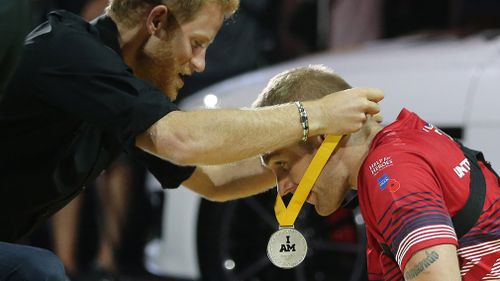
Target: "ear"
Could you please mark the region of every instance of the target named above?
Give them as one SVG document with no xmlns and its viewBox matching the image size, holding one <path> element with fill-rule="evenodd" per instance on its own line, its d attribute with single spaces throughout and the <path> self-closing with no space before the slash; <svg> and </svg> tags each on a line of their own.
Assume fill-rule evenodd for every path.
<svg viewBox="0 0 500 281">
<path fill-rule="evenodd" d="M 160 31 L 166 23 L 167 22 L 167 18 L 169 14 L 169 10 L 167 6 L 163 5 L 157 5 L 150 10 L 146 20 L 146 26 L 149 34 L 153 35 Z"/>
<path fill-rule="evenodd" d="M 318 149 L 324 141 L 325 137 L 324 135 L 318 135 L 309 138 L 308 141 L 311 142 L 312 146 L 316 149 Z"/>
</svg>

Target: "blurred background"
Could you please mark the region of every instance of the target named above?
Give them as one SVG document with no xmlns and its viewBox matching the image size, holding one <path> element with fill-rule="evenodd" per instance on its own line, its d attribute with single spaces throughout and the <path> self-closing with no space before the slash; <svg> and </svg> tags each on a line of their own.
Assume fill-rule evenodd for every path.
<svg viewBox="0 0 500 281">
<path fill-rule="evenodd" d="M 206 71 L 187 79 L 177 102 L 186 109 L 202 107 L 248 106 L 269 78 L 287 68 L 321 62 L 334 68 L 353 85 L 379 87 L 387 91 L 383 109 L 389 123 L 403 105 L 425 111 L 424 116 L 453 136 L 464 139 L 470 143 L 482 142 L 485 150 L 500 161 L 500 153 L 493 142 L 500 134 L 493 129 L 500 128 L 500 119 L 492 101 L 500 101 L 497 93 L 500 74 L 498 30 L 500 26 L 500 1 L 486 0 L 242 0 L 238 13 L 223 25 L 215 41 L 208 50 Z M 304 264 L 293 270 L 278 270 L 269 263 L 265 254 L 265 243 L 277 225 L 272 210 L 274 191 L 251 198 L 222 204 L 208 202 L 183 189 L 164 192 L 144 169 L 124 155 L 83 194 L 59 213 L 48 224 L 24 243 L 53 249 L 62 259 L 71 280 L 171 280 L 195 281 L 256 280 L 367 280 L 364 265 L 364 223 L 356 209 L 343 209 L 326 218 L 316 216 L 311 208 L 305 206 L 297 223 L 308 237 L 311 250 Z M 51 10 L 66 9 L 90 21 L 103 13 L 108 0 L 34 0 L 32 4 L 32 27 L 44 21 Z"/>
</svg>

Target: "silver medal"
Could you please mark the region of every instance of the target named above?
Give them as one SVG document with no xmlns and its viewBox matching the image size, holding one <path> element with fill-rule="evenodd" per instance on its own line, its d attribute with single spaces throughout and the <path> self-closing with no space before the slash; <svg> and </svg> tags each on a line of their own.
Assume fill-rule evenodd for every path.
<svg viewBox="0 0 500 281">
<path fill-rule="evenodd" d="M 301 263 L 306 256 L 308 247 L 307 248 L 307 243 L 303 235 L 292 227 L 282 227 L 270 237 L 267 248 L 267 254 L 270 260 L 275 266 L 286 269 L 295 267 Z"/>
</svg>

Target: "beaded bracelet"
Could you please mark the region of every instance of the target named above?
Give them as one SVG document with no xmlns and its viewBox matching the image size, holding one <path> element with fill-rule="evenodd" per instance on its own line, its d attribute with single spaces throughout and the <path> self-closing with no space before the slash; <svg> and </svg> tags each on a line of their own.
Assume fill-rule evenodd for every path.
<svg viewBox="0 0 500 281">
<path fill-rule="evenodd" d="M 294 103 L 297 107 L 299 112 L 300 118 L 300 122 L 303 129 L 303 134 L 302 141 L 305 142 L 308 140 L 309 131 L 308 116 L 306 111 L 304 107 L 303 106 L 302 102 L 298 101 L 294 102 Z"/>
</svg>

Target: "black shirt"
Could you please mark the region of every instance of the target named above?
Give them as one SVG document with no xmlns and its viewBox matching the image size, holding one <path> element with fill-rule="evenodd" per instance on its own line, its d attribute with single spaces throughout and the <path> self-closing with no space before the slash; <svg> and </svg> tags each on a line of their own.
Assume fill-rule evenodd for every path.
<svg viewBox="0 0 500 281">
<path fill-rule="evenodd" d="M 24 37 L 28 33 L 30 24 L 30 0 L 2 0 L 0 4 L 0 17 L 1 21 L 0 26 L 0 98 L 1 101 L 5 89 L 15 69 L 22 51 L 23 49 L 22 45 Z"/>
<path fill-rule="evenodd" d="M 134 76 L 121 57 L 116 24 L 106 15 L 89 24 L 79 17 L 68 12 L 60 11 L 50 14 L 48 21 L 37 28 L 27 37 L 24 54 L 0 107 L 0 240 L 13 241 L 27 234 L 35 225 L 61 208 L 80 192 L 85 185 L 91 182 L 124 150 L 143 161 L 166 189 L 176 187 L 193 173 L 193 167 L 180 167 L 141 151 L 135 147 L 135 137 L 164 116 L 177 108 L 162 92 L 150 83 Z"/>
</svg>

